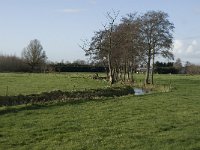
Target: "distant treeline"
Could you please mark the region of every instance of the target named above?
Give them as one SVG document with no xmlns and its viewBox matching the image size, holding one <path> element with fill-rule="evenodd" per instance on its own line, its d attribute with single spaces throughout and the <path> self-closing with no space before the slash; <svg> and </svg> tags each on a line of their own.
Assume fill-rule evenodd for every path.
<svg viewBox="0 0 200 150">
<path fill-rule="evenodd" d="M 167 62 L 169 63 L 159 62 L 157 61 L 155 64 L 155 68 L 154 72 L 160 74 L 170 74 L 168 73 L 175 74 L 189 74 L 193 75 L 196 74 L 200 74 L 200 65 L 196 65 L 189 62 L 185 62 L 187 63 L 183 66 L 180 59 L 179 60 L 178 58 L 176 62 Z"/>
<path fill-rule="evenodd" d="M 0 55 L 0 72 L 106 72 L 106 68 L 100 65 L 88 64 L 84 61 L 79 61 L 77 60 L 72 63 L 69 62 L 65 63 L 58 63 L 48 62 L 45 64 L 39 66 L 39 65 L 32 70 L 31 66 L 30 66 L 24 62 L 22 58 L 12 55 Z"/>
<path fill-rule="evenodd" d="M 169 73 L 173 74 L 177 74 L 181 71 L 179 69 L 175 67 L 173 62 L 163 63 L 165 62 L 158 62 L 158 60 L 155 64 L 155 68 L 154 72 L 160 74 L 169 74 Z"/>
<path fill-rule="evenodd" d="M 54 64 L 50 64 L 49 66 L 56 72 L 104 72 L 106 71 L 105 67 L 99 66 L 94 66 L 89 64 L 85 64 L 71 63 L 67 64 L 61 63 L 58 63 Z"/>
<path fill-rule="evenodd" d="M 0 55 L 0 72 L 29 72 L 30 70 L 29 66 L 25 63 L 24 63 L 22 59 L 16 56 L 12 55 Z"/>
<path fill-rule="evenodd" d="M 26 63 L 23 59 L 14 55 L 0 55 L 0 72 L 107 72 L 108 74 L 108 67 L 100 63 L 97 64 L 93 63 L 88 63 L 83 60 L 77 60 L 71 63 L 72 62 L 47 62 L 44 64 L 39 65 L 34 68 L 34 70 L 32 70 L 31 66 Z M 168 63 L 163 62 L 159 62 L 157 61 L 154 66 L 154 72 L 160 74 L 170 74 L 168 73 L 175 74 L 200 74 L 200 66 L 198 65 L 192 64 L 189 62 L 185 62 L 187 63 L 183 66 L 180 59 L 178 61 L 174 62 L 166 62 Z M 138 67 L 134 69 L 140 68 L 140 66 L 136 66 Z"/>
</svg>

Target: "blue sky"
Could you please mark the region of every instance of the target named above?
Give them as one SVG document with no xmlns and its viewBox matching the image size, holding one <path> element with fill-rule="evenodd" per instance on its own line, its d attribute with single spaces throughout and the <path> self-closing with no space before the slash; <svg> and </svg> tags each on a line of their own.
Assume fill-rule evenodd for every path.
<svg viewBox="0 0 200 150">
<path fill-rule="evenodd" d="M 49 59 L 53 61 L 72 61 L 78 59 L 87 59 L 84 55 L 84 51 L 79 48 L 78 44 L 82 44 L 81 39 L 90 39 L 94 32 L 95 31 L 102 28 L 102 24 L 107 22 L 105 13 L 112 10 L 120 10 L 120 16 L 124 16 L 128 13 L 137 12 L 143 13 L 149 10 L 160 10 L 169 14 L 169 20 L 174 23 L 175 27 L 174 40 L 174 46 L 173 50 L 176 58 L 181 58 L 182 62 L 188 61 L 195 63 L 200 64 L 200 0 L 0 0 L 0 54 L 14 54 L 20 57 L 22 49 L 27 46 L 30 41 L 31 40 L 36 38 L 40 40 Z"/>
</svg>

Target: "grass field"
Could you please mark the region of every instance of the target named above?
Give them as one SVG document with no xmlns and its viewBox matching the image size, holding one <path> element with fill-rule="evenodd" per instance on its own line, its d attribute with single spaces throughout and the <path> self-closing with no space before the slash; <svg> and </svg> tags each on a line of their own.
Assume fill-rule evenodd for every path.
<svg viewBox="0 0 200 150">
<path fill-rule="evenodd" d="M 3 107 L 0 108 L 0 149 L 83 149 L 114 149 L 148 149 L 153 150 L 170 149 L 168 150 L 176 149 L 180 150 L 185 149 L 197 150 L 200 149 L 200 76 L 164 75 L 156 75 L 156 83 L 161 84 L 167 84 L 172 83 L 173 91 L 166 93 L 155 93 L 139 96 L 127 95 L 127 96 L 75 103 L 66 103 L 39 105 Z M 34 74 L 34 84 L 35 87 L 41 84 L 49 90 L 56 88 L 63 88 L 63 90 L 71 89 L 75 88 L 79 89 L 86 88 L 95 88 L 107 86 L 104 81 L 98 81 L 87 78 L 73 78 L 74 74 L 69 75 L 58 75 L 57 78 L 53 75 L 49 75 L 50 78 Z M 17 83 L 33 83 L 23 78 L 29 78 L 25 74 L 1 74 L 0 89 L 4 88 L 2 84 L 16 87 L 16 91 L 10 94 L 39 92 L 46 88 L 37 88 L 34 92 L 32 86 L 25 89 Z M 137 82 L 144 77 L 136 76 Z M 9 76 L 15 76 L 16 81 Z M 84 81 L 89 79 L 91 83 Z M 77 86 L 73 86 L 75 83 Z M 13 82 L 8 82 L 10 80 Z"/>
<path fill-rule="evenodd" d="M 24 94 L 22 95 L 31 94 L 35 93 L 34 94 L 48 91 L 59 90 L 65 91 L 70 90 L 81 90 L 94 88 L 102 88 L 109 85 L 106 81 L 93 80 L 92 77 L 93 74 L 89 73 L 81 73 L 53 74 L 38 74 L 18 73 L 20 74 L 12 73 L 1 73 L 0 76 L 0 95 L 4 96 L 5 95 L 13 95 Z"/>
</svg>

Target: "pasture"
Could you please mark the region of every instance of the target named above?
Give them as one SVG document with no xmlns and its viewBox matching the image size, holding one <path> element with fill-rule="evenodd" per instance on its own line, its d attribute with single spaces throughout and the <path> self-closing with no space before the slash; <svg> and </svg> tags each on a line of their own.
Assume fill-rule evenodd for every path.
<svg viewBox="0 0 200 150">
<path fill-rule="evenodd" d="M 93 80 L 92 77 L 93 74 L 85 73 L 71 73 L 63 74 L 65 73 L 45 74 L 41 74 L 33 73 L 35 74 L 23 73 L 1 73 L 0 76 L 0 95 L 3 96 L 7 94 L 8 95 L 16 95 L 21 94 L 25 95 L 30 94 L 34 94 L 38 93 L 51 91 L 56 90 L 68 91 L 69 90 L 78 90 L 101 88 L 105 87 L 109 85 L 108 83 L 103 81 Z"/>
<path fill-rule="evenodd" d="M 82 101 L 74 103 L 55 103 L 31 105 L 25 105 L 6 107 L 0 107 L 0 149 L 92 149 L 170 149 L 179 149 L 177 150 L 187 149 L 196 150 L 200 148 L 200 76 L 170 75 L 156 75 L 155 80 L 157 84 L 168 85 L 170 82 L 173 89 L 171 92 L 160 92 L 139 96 L 130 95 L 112 98 L 103 98 L 99 100 L 86 101 Z M 107 87 L 108 83 L 103 80 L 94 80 L 90 78 L 91 74 L 71 73 L 67 74 L 0 74 L 0 94 L 4 96 L 8 85 L 8 95 L 38 93 L 45 91 L 49 91 L 57 89 L 64 90 L 99 88 Z M 144 77 L 140 75 L 135 76 L 137 83 Z"/>
</svg>

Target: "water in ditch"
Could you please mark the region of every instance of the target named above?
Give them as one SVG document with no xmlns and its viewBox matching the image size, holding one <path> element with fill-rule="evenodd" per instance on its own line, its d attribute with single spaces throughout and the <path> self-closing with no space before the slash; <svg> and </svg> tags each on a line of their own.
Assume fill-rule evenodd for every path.
<svg viewBox="0 0 200 150">
<path fill-rule="evenodd" d="M 149 92 L 141 88 L 134 88 L 134 95 L 144 95 L 148 93 Z"/>
</svg>

